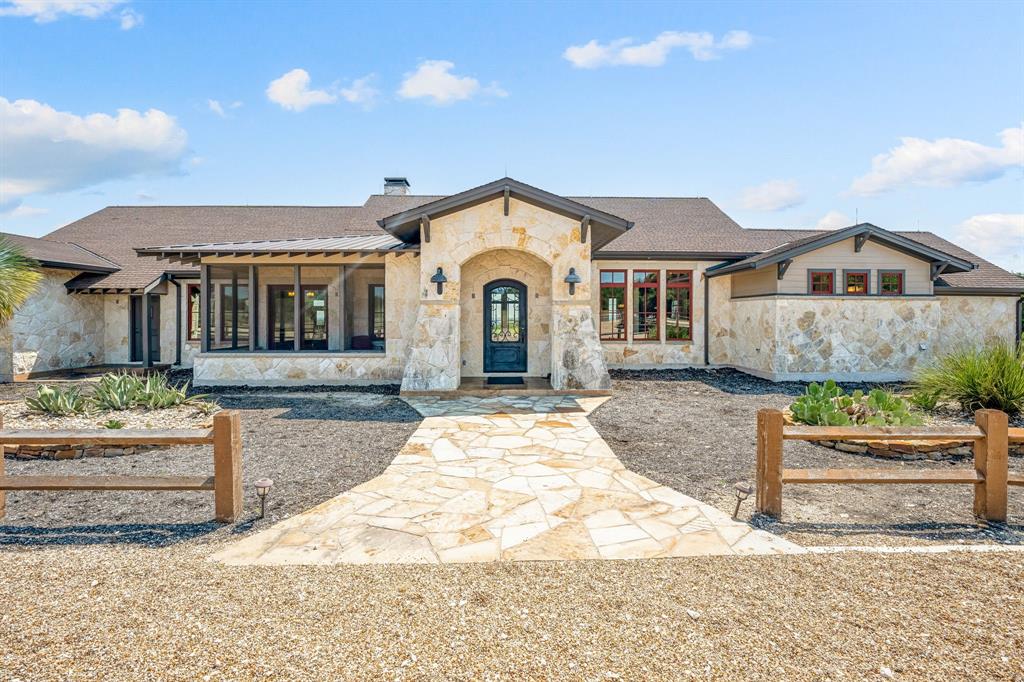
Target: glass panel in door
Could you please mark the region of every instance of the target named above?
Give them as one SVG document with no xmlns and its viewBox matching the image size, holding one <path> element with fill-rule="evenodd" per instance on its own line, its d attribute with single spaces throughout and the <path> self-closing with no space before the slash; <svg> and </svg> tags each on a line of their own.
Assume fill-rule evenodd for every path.
<svg viewBox="0 0 1024 682">
<path fill-rule="evenodd" d="M 268 286 L 268 347 L 273 350 L 294 350 L 294 315 L 295 293 L 293 287 L 285 285 Z"/>
<path fill-rule="evenodd" d="M 328 345 L 328 305 L 327 288 L 323 285 L 302 287 L 303 300 L 302 319 L 302 349 L 315 350 L 326 350 Z"/>
</svg>

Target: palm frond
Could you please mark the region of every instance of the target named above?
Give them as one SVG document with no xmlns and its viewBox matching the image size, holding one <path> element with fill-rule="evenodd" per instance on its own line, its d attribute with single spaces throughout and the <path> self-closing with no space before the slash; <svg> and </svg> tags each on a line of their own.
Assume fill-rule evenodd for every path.
<svg viewBox="0 0 1024 682">
<path fill-rule="evenodd" d="M 38 263 L 25 255 L 21 248 L 0 236 L 0 326 L 6 324 L 13 316 L 15 312 L 35 291 L 42 277 Z"/>
</svg>

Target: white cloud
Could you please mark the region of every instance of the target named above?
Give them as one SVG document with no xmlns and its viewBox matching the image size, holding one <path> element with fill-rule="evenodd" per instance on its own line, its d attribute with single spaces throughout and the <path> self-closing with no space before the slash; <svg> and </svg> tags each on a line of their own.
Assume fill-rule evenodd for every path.
<svg viewBox="0 0 1024 682">
<path fill-rule="evenodd" d="M 48 208 L 34 207 L 23 204 L 19 204 L 12 209 L 0 213 L 0 215 L 11 218 L 30 217 L 50 213 Z"/>
<path fill-rule="evenodd" d="M 271 81 L 266 90 L 267 98 L 288 110 L 300 112 L 314 105 L 334 103 L 338 96 L 322 89 L 309 89 L 310 75 L 303 69 L 297 68 L 288 72 L 279 78 Z"/>
<path fill-rule="evenodd" d="M 153 203 L 158 199 L 155 195 L 145 190 L 140 190 L 136 192 L 136 198 L 139 202 L 146 203 Z"/>
<path fill-rule="evenodd" d="M 972 141 L 954 138 L 943 138 L 932 141 L 909 137 L 901 138 L 901 145 L 873 158 L 870 172 L 854 180 L 849 190 L 851 194 L 866 196 L 882 193 L 906 185 L 950 187 L 969 182 L 981 182 L 998 178 L 1013 167 L 1024 168 L 1024 125 L 1014 128 L 1008 128 L 1000 133 L 1001 147 L 991 147 Z"/>
<path fill-rule="evenodd" d="M 379 95 L 379 91 L 371 85 L 375 78 L 375 74 L 369 74 L 361 78 L 354 80 L 349 87 L 339 89 L 340 96 L 346 101 L 350 103 L 357 104 L 367 109 L 371 108 L 375 103 Z"/>
<path fill-rule="evenodd" d="M 244 104 L 240 101 L 235 101 L 228 104 L 222 104 L 219 100 L 213 99 L 207 99 L 208 109 L 222 118 L 228 118 L 228 109 L 235 109 L 239 108 Z"/>
<path fill-rule="evenodd" d="M 124 4 L 126 0 L 7 0 L 0 8 L 0 16 L 28 17 L 41 24 L 55 21 L 65 16 L 69 16 L 90 19 L 96 19 L 107 16 L 118 6 Z M 117 17 L 123 30 L 129 30 L 143 23 L 143 15 L 130 8 L 124 8 Z"/>
<path fill-rule="evenodd" d="M 126 8 L 120 12 L 120 28 L 127 31 L 143 24 L 145 18 L 141 14 L 130 8 Z"/>
<path fill-rule="evenodd" d="M 837 210 L 831 210 L 818 220 L 816 225 L 816 229 L 821 230 L 834 230 L 850 226 L 854 224 L 850 217 L 843 213 Z"/>
<path fill-rule="evenodd" d="M 788 180 L 772 180 L 759 185 L 747 188 L 743 191 L 741 201 L 743 208 L 758 211 L 779 211 L 794 207 L 804 202 L 805 196 L 796 181 Z"/>
<path fill-rule="evenodd" d="M 132 109 L 119 109 L 115 117 L 100 112 L 81 116 L 56 110 L 48 105 L 32 100 L 9 101 L 0 96 L 0 129 L 4 130 L 4 174 L 0 181 L 0 210 L 16 208 L 29 194 L 60 192 L 83 188 L 106 181 L 125 177 L 178 174 L 187 149 L 187 134 L 171 115 L 153 108 L 143 113 Z"/>
<path fill-rule="evenodd" d="M 1024 272 L 1024 214 L 995 213 L 975 215 L 956 226 L 956 243 L 970 251 L 1009 270 L 1016 272 Z"/>
<path fill-rule="evenodd" d="M 574 67 L 591 69 L 606 66 L 622 65 L 656 67 L 664 64 L 670 52 L 677 48 L 686 48 L 697 61 L 706 61 L 718 58 L 723 51 L 747 49 L 754 43 L 750 32 L 735 30 L 725 33 L 720 40 L 716 41 L 713 34 L 706 32 L 689 32 L 665 31 L 648 43 L 634 44 L 633 38 L 622 38 L 603 44 L 594 39 L 584 45 L 567 47 L 562 56 L 572 63 Z"/>
<path fill-rule="evenodd" d="M 479 93 L 501 97 L 505 97 L 508 93 L 501 89 L 496 82 L 481 90 L 480 82 L 473 77 L 455 75 L 451 73 L 455 63 L 444 60 L 427 60 L 420 63 L 415 71 L 406 74 L 398 92 L 399 96 L 406 99 L 429 98 L 436 104 L 442 105 L 470 98 Z"/>
</svg>

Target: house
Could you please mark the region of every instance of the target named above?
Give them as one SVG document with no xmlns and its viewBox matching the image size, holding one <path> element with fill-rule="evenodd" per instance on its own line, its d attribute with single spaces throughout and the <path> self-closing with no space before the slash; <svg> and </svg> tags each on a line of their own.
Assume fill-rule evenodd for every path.
<svg viewBox="0 0 1024 682">
<path fill-rule="evenodd" d="M 467 377 L 534 377 L 558 389 L 606 389 L 611 368 L 730 367 L 771 379 L 899 380 L 946 348 L 994 337 L 1014 341 L 1019 335 L 1024 280 L 929 232 L 892 231 L 864 223 L 833 231 L 743 229 L 706 198 L 563 197 L 506 177 L 450 196 L 412 196 L 406 178 L 387 178 L 383 195 L 373 195 L 360 207 L 213 206 L 107 207 L 38 239 L 10 236 L 43 264 L 44 286 L 0 334 L 0 377 L 16 377 L 91 364 L 192 366 L 196 385 L 346 384 L 400 382 L 406 392 L 453 390 Z"/>
</svg>

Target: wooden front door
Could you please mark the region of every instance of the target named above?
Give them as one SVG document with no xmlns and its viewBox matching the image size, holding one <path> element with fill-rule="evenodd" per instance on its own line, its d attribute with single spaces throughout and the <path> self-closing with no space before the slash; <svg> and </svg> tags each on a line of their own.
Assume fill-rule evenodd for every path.
<svg viewBox="0 0 1024 682">
<path fill-rule="evenodd" d="M 486 285 L 484 289 L 484 326 L 483 333 L 484 371 L 489 373 L 508 372 L 525 372 L 527 368 L 527 288 L 523 283 L 513 280 L 497 280 Z"/>
</svg>

